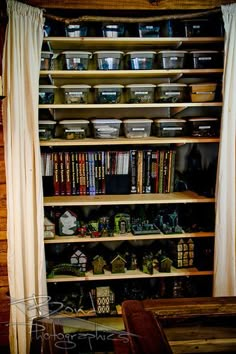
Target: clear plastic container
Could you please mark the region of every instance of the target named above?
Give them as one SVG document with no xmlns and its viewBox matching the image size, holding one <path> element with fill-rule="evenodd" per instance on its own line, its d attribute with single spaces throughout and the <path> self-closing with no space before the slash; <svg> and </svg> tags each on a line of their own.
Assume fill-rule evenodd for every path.
<svg viewBox="0 0 236 354">
<path fill-rule="evenodd" d="M 157 64 L 158 68 L 165 69 L 182 69 L 184 68 L 186 59 L 187 51 L 173 51 L 169 50 L 167 51 L 159 51 L 157 54 Z"/>
<path fill-rule="evenodd" d="M 88 68 L 89 60 L 92 56 L 92 54 L 91 52 L 81 51 L 64 51 L 66 52 L 62 52 L 60 56 L 62 61 L 62 68 L 65 70 L 87 70 Z"/>
<path fill-rule="evenodd" d="M 139 24 L 138 25 L 138 29 L 139 37 L 144 37 L 153 38 L 160 37 L 160 28 L 161 30 L 160 24 L 154 23 L 141 23 Z"/>
<path fill-rule="evenodd" d="M 185 84 L 168 83 L 158 84 L 157 87 L 157 102 L 170 103 L 180 102 L 184 102 L 187 98 L 187 85 Z"/>
<path fill-rule="evenodd" d="M 155 54 L 157 53 L 153 51 L 137 51 L 135 52 L 128 52 L 126 53 L 127 57 L 127 64 L 129 69 L 134 70 L 149 70 L 153 69 Z"/>
<path fill-rule="evenodd" d="M 193 84 L 189 85 L 189 86 L 191 90 L 191 101 L 194 102 L 207 102 L 214 101 L 215 97 L 215 93 L 217 85 L 216 83 L 200 83 L 198 84 Z"/>
<path fill-rule="evenodd" d="M 127 102 L 130 103 L 150 103 L 154 102 L 154 90 L 156 86 L 157 85 L 151 84 L 129 84 L 131 85 L 126 85 L 127 91 Z"/>
<path fill-rule="evenodd" d="M 89 121 L 87 120 L 63 120 L 59 122 L 59 124 L 60 136 L 65 139 L 70 140 L 78 139 L 82 139 L 87 137 L 89 132 Z"/>
<path fill-rule="evenodd" d="M 166 118 L 164 119 L 158 119 L 154 120 L 154 134 L 158 137 L 177 137 L 185 135 L 186 129 L 186 120 L 182 119 L 174 119 Z"/>
<path fill-rule="evenodd" d="M 190 54 L 192 58 L 192 64 L 193 68 L 199 69 L 210 68 L 219 68 L 223 66 L 223 62 L 221 53 L 218 51 L 191 51 Z"/>
<path fill-rule="evenodd" d="M 219 136 L 219 119 L 217 118 L 200 117 L 198 118 L 194 118 L 188 119 L 189 131 L 192 136 L 199 137 L 212 137 Z"/>
<path fill-rule="evenodd" d="M 212 35 L 212 31 L 211 24 L 208 19 L 190 19 L 188 20 L 183 20 L 185 35 L 187 37 L 204 37 Z"/>
<path fill-rule="evenodd" d="M 100 70 L 119 70 L 121 67 L 122 60 L 124 53 L 121 51 L 97 51 L 93 53 L 96 57 L 97 69 Z"/>
<path fill-rule="evenodd" d="M 140 138 L 149 137 L 151 132 L 151 125 L 153 121 L 154 120 L 148 119 L 125 119 L 127 120 L 123 120 L 124 127 L 124 131 L 125 137 L 130 138 Z"/>
<path fill-rule="evenodd" d="M 39 104 L 54 104 L 55 91 L 57 88 L 56 86 L 50 85 L 39 85 Z"/>
<path fill-rule="evenodd" d="M 49 140 L 53 138 L 54 136 L 54 134 L 56 123 L 55 121 L 45 120 L 39 120 L 39 139 L 42 140 Z"/>
<path fill-rule="evenodd" d="M 118 103 L 120 102 L 123 89 L 124 86 L 122 85 L 117 84 L 117 85 L 108 84 L 106 85 L 96 85 L 94 86 L 95 92 L 95 102 L 99 104 L 111 104 Z"/>
<path fill-rule="evenodd" d="M 109 138 L 107 139 L 114 138 L 118 138 L 120 129 L 121 120 L 117 119 L 93 119 L 91 121 L 93 125 L 93 134 L 95 138 L 100 138 L 104 139 Z"/>
<path fill-rule="evenodd" d="M 49 51 L 42 51 L 41 54 L 41 59 L 40 70 L 51 70 L 52 61 L 53 53 Z"/>
<path fill-rule="evenodd" d="M 113 38 L 120 37 L 124 36 L 125 28 L 124 24 L 122 23 L 117 23 L 119 24 L 113 23 L 103 23 L 102 27 L 102 31 L 103 37 Z"/>
<path fill-rule="evenodd" d="M 70 24 L 66 26 L 65 25 L 65 30 L 67 38 L 68 37 L 83 37 L 87 36 L 87 32 L 88 28 L 87 25 L 83 24 Z"/>
<path fill-rule="evenodd" d="M 92 87 L 89 85 L 65 85 L 60 87 L 64 90 L 65 103 L 70 104 L 84 104 L 88 103 L 88 99 L 89 89 Z"/>
</svg>

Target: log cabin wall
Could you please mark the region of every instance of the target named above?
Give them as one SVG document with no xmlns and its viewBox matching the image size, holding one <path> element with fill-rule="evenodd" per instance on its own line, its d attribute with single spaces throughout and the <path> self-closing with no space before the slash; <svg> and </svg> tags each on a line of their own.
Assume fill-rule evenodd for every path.
<svg viewBox="0 0 236 354">
<path fill-rule="evenodd" d="M 118 1 L 102 0 L 59 0 L 22 0 L 21 2 L 37 7 L 44 8 L 50 13 L 50 10 L 58 10 L 65 9 L 69 10 L 76 9 L 85 12 L 86 10 L 132 10 L 147 10 L 148 13 L 163 10 L 203 10 L 215 8 L 227 3 L 234 3 L 235 1 L 225 0 L 227 1 L 213 0 L 187 0 L 183 1 L 173 0 L 172 1 L 166 0 L 122 0 Z M 8 353 L 8 327 L 3 324 L 9 322 L 9 296 L 7 265 L 7 220 L 6 197 L 6 183 L 5 170 L 3 133 L 1 121 L 1 102 L 0 105 L 0 305 L 0 352 L 4 354 Z M 4 11 L 4 1 L 0 1 L 0 14 L 1 18 L 0 24 L 0 62 L 2 62 L 2 54 L 6 21 L 2 19 L 2 15 Z M 99 15 L 103 15 L 105 14 L 101 11 L 101 13 L 95 12 Z M 2 68 L 0 64 L 0 74 L 2 73 Z"/>
<path fill-rule="evenodd" d="M 6 202 L 6 179 L 5 172 L 4 149 L 3 133 L 2 120 L 2 101 L 0 101 L 0 305 L 0 352 L 3 354 L 9 353 L 9 326 L 8 328 L 9 320 L 9 314 L 10 310 L 9 299 L 8 277 L 7 266 L 7 213 Z M 3 46 L 5 33 L 6 21 L 6 17 L 4 5 L 4 2 L 1 2 L 0 7 L 0 63 L 2 62 Z M 2 68 L 0 64 L 0 76 L 2 73 Z"/>
</svg>

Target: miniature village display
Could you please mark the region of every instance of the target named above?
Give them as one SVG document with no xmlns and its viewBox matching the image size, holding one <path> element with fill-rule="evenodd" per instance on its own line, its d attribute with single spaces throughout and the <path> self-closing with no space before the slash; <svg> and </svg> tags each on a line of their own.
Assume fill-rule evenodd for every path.
<svg viewBox="0 0 236 354">
<path fill-rule="evenodd" d="M 102 256 L 98 255 L 96 255 L 93 259 L 92 263 L 93 269 L 93 274 L 103 274 L 104 267 L 106 264 L 106 262 Z"/>
<path fill-rule="evenodd" d="M 97 314 L 109 314 L 110 312 L 110 287 L 108 286 L 105 286 L 101 287 L 96 287 L 96 310 Z"/>
<path fill-rule="evenodd" d="M 117 255 L 112 259 L 110 263 L 111 265 L 111 272 L 114 273 L 125 273 L 125 267 L 126 261 L 123 257 L 118 254 L 119 255 Z"/>
<path fill-rule="evenodd" d="M 53 239 L 55 236 L 55 224 L 46 217 L 44 217 L 44 239 Z"/>
</svg>

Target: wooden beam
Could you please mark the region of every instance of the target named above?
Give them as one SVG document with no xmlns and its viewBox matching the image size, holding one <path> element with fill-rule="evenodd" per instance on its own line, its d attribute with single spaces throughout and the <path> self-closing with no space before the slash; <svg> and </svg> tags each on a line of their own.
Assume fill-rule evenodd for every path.
<svg viewBox="0 0 236 354">
<path fill-rule="evenodd" d="M 180 10 L 203 9 L 211 9 L 217 7 L 219 7 L 223 4 L 231 3 L 236 2 L 233 0 L 171 0 L 173 1 L 165 0 L 158 0 L 152 3 L 148 0 L 122 0 L 118 1 L 104 0 L 89 0 L 91 1 L 83 0 L 59 0 L 61 1 L 53 0 L 23 0 L 21 1 L 32 6 L 48 9 L 67 9 L 90 10 L 98 10 L 96 9 L 105 10 Z"/>
</svg>

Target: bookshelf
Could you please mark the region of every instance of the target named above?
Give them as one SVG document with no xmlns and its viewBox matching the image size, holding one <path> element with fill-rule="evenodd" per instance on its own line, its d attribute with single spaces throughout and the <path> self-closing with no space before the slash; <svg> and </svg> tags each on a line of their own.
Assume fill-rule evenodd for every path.
<svg viewBox="0 0 236 354">
<path fill-rule="evenodd" d="M 97 115 L 101 118 L 103 114 L 114 118 L 129 117 L 133 118 L 137 114 L 146 113 L 148 118 L 168 113 L 170 117 L 178 117 L 187 116 L 188 112 L 193 116 L 198 114 L 207 116 L 216 114 L 220 115 L 222 104 L 222 101 L 202 102 L 128 104 L 123 102 L 116 104 L 97 104 L 93 103 L 81 104 L 66 104 L 59 102 L 52 104 L 39 104 L 39 113 L 49 110 L 56 121 L 66 118 L 71 118 L 89 119 Z M 114 79 L 116 83 L 130 83 L 145 82 L 150 83 L 154 80 L 176 82 L 180 79 L 190 82 L 192 78 L 207 80 L 220 80 L 223 73 L 223 68 L 209 69 L 141 70 L 112 70 L 106 71 L 90 69 L 85 71 L 49 70 L 40 70 L 40 78 L 58 86 L 70 83 L 88 83 L 92 85 L 100 83 L 111 83 Z M 187 190 L 180 192 L 166 193 L 132 194 L 49 196 L 44 196 L 44 205 L 46 209 L 55 208 L 73 208 L 90 210 L 106 207 L 114 208 L 120 206 L 126 207 L 147 206 L 195 205 L 214 207 L 215 198 L 197 194 L 196 192 Z M 79 38 L 50 37 L 44 38 L 44 42 L 55 54 L 67 50 L 87 50 L 92 51 L 109 49 L 110 50 L 146 50 L 177 49 L 190 50 L 191 48 L 216 49 L 222 50 L 224 41 L 223 37 L 169 38 L 107 38 L 91 37 Z M 166 279 L 204 279 L 203 284 L 212 283 L 213 271 L 208 265 L 207 269 L 195 267 L 177 268 L 172 265 L 170 272 L 160 272 L 154 269 L 153 274 L 146 274 L 141 269 L 127 270 L 123 273 L 115 274 L 105 268 L 103 274 L 95 275 L 90 268 L 83 276 L 78 277 L 74 275 L 55 275 L 47 280 L 48 285 L 59 284 L 91 284 L 112 286 L 117 282 L 119 288 L 120 281 L 144 281 L 153 279 L 160 280 L 160 287 Z M 192 239 L 198 244 L 214 242 L 214 229 L 179 233 L 139 235 L 134 235 L 130 232 L 99 237 L 65 236 L 56 235 L 53 239 L 45 239 L 45 248 L 62 247 L 69 245 L 81 247 L 92 247 L 91 249 L 104 245 L 113 250 L 121 244 L 127 242 L 135 248 L 135 243 L 144 247 L 151 242 L 187 240 Z M 122 136 L 116 139 L 96 139 L 91 137 L 79 140 L 66 140 L 58 138 L 40 142 L 41 148 L 52 151 L 73 149 L 99 149 L 112 147 L 122 150 L 122 146 L 126 148 L 131 148 L 143 149 L 147 146 L 158 147 L 166 146 L 170 148 L 193 144 L 211 146 L 218 145 L 220 138 L 216 137 L 176 137 L 162 138 L 154 137 L 129 139 Z M 208 291 L 211 286 L 207 285 Z"/>
</svg>

